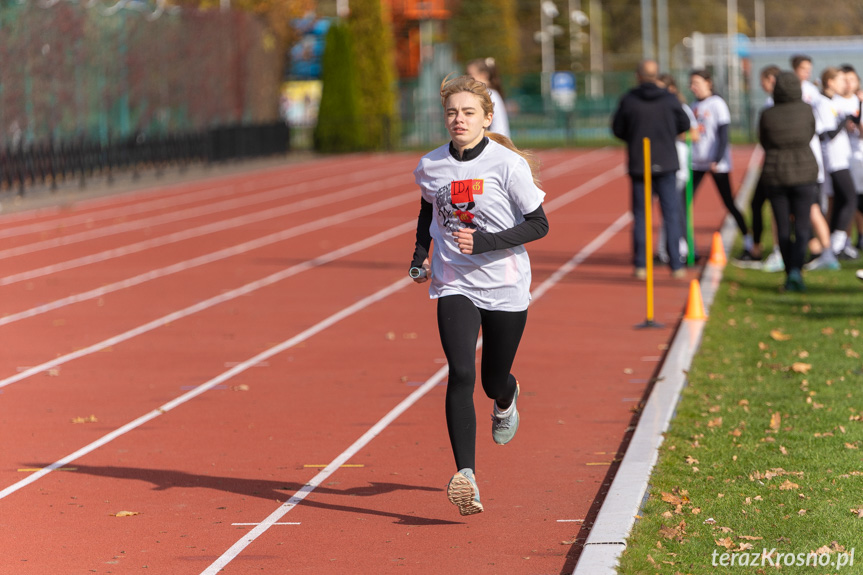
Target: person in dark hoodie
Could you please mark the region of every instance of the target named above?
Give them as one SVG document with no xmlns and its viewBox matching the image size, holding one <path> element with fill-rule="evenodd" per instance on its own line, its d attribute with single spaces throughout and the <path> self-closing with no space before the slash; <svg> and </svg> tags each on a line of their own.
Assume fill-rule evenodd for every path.
<svg viewBox="0 0 863 575">
<path fill-rule="evenodd" d="M 768 189 L 768 195 L 775 218 L 778 240 L 786 271 L 785 291 L 805 291 L 802 270 L 811 227 L 810 208 L 817 194 L 818 164 L 809 143 L 815 134 L 815 121 L 811 107 L 802 100 L 802 88 L 799 80 L 793 72 L 783 71 L 777 76 L 774 91 L 774 106 L 763 111 L 759 121 L 759 138 L 765 154 L 761 178 Z"/>
<path fill-rule="evenodd" d="M 658 66 L 655 60 L 644 60 L 637 66 L 636 75 L 639 85 L 622 97 L 612 120 L 612 130 L 615 136 L 626 142 L 628 147 L 628 170 L 632 185 L 633 241 L 633 259 L 636 279 L 646 279 L 645 205 L 644 200 L 645 174 L 643 140 L 647 137 L 650 141 L 651 176 L 653 191 L 659 199 L 667 241 L 669 262 L 674 278 L 685 278 L 679 252 L 679 240 L 682 236 L 682 206 L 676 193 L 676 175 L 679 165 L 676 143 L 676 137 L 690 129 L 690 121 L 677 98 L 657 85 Z"/>
</svg>

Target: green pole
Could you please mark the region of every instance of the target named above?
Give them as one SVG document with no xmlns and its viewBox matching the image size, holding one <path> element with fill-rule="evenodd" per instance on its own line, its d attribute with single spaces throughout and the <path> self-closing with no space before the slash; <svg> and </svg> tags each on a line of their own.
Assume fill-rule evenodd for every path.
<svg viewBox="0 0 863 575">
<path fill-rule="evenodd" d="M 687 257 L 687 267 L 693 267 L 695 261 L 694 238 L 693 207 L 693 181 L 692 158 L 692 143 L 690 135 L 688 131 L 686 135 L 686 140 L 688 151 L 688 176 L 686 187 L 685 207 L 686 211 L 687 237 L 688 250 Z"/>
</svg>

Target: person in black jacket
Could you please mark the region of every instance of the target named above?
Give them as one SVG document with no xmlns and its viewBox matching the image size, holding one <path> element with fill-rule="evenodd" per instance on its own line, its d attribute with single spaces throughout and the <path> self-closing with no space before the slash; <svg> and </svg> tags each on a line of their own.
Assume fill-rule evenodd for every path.
<svg viewBox="0 0 863 575">
<path fill-rule="evenodd" d="M 787 277 L 784 288 L 788 291 L 805 291 L 802 273 L 806 247 L 810 236 L 810 208 L 817 194 L 818 165 L 810 144 L 815 132 L 815 120 L 810 106 L 803 101 L 800 81 L 793 72 L 783 71 L 777 76 L 774 91 L 774 106 L 763 111 L 759 121 L 759 140 L 766 153 L 761 177 L 768 189 L 768 195 L 776 221 L 778 239 Z M 791 232 L 792 220 L 794 229 L 793 239 Z"/>
<path fill-rule="evenodd" d="M 644 60 L 638 66 L 636 74 L 639 85 L 622 97 L 612 121 L 612 129 L 615 136 L 627 142 L 628 148 L 628 170 L 632 183 L 633 241 L 633 259 L 636 277 L 643 280 L 646 276 L 645 207 L 644 202 L 645 168 L 644 163 L 643 138 L 650 139 L 651 176 L 654 192 L 659 198 L 667 240 L 670 267 L 675 278 L 684 278 L 685 274 L 679 255 L 679 240 L 682 236 L 682 206 L 675 191 L 676 174 L 679 164 L 675 141 L 678 135 L 690 129 L 690 121 L 676 97 L 657 85 L 658 65 L 654 60 Z"/>
</svg>

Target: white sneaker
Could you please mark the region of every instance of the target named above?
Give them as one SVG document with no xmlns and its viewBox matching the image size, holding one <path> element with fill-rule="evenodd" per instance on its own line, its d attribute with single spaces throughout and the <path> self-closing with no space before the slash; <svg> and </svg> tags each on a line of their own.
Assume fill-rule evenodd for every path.
<svg viewBox="0 0 863 575">
<path fill-rule="evenodd" d="M 773 250 L 764 261 L 761 268 L 764 271 L 770 273 L 784 272 L 785 266 L 780 252 Z"/>
<path fill-rule="evenodd" d="M 856 271 L 856 277 L 862 281 L 863 281 L 863 269 L 861 269 Z"/>
<path fill-rule="evenodd" d="M 513 402 L 507 410 L 502 411 L 498 408 L 496 400 L 493 402 L 492 427 L 492 437 L 496 444 L 503 445 L 512 440 L 517 431 L 519 424 L 519 416 L 516 404 L 519 395 L 520 387 L 517 382 L 517 386 Z"/>
</svg>

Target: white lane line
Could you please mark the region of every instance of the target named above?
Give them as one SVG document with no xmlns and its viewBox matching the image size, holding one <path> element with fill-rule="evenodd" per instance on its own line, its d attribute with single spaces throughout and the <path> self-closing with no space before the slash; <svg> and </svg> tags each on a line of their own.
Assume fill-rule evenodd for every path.
<svg viewBox="0 0 863 575">
<path fill-rule="evenodd" d="M 267 277 L 193 305 L 98 343 L 19 372 L 0 381 L 0 389 L 36 374 L 41 373 L 73 360 L 88 355 L 155 329 L 169 323 L 253 291 L 260 288 L 325 262 L 324 259 L 339 253 L 343 250 L 354 248 L 349 246 L 306 263 L 297 265 Z M 595 190 L 598 184 L 607 181 L 609 173 L 619 171 L 614 169 L 595 178 L 568 192 L 548 208 L 550 212 L 580 197 L 580 190 L 587 190 L 583 193 Z M 379 208 L 378 203 L 391 207 L 395 204 L 394 200 L 385 200 L 381 202 L 338 215 L 341 220 L 332 223 L 339 223 L 355 217 L 363 210 L 373 213 Z M 414 223 L 408 222 L 396 229 L 411 229 Z M 387 231 L 372 237 L 379 238 Z M 376 239 L 373 243 L 378 243 L 382 239 Z M 309 263 L 321 260 L 316 264 Z M 412 194 L 405 195 L 414 198 Z M 331 217 L 323 220 L 335 219 Z"/>
<path fill-rule="evenodd" d="M 171 223 L 279 200 L 285 200 L 295 195 L 305 194 L 348 182 L 363 181 L 367 182 L 373 176 L 380 180 L 380 170 L 369 170 L 346 177 L 333 176 L 316 181 L 293 184 L 250 193 L 229 199 L 125 222 L 118 223 L 0 250 L 0 260 L 54 248 Z M 334 200 L 347 199 L 375 190 L 367 184 L 346 190 L 320 197 Z M 398 177 L 402 180 L 407 180 L 403 169 L 389 179 Z M 306 198 L 303 202 L 310 203 L 313 198 Z"/>
<path fill-rule="evenodd" d="M 138 285 L 146 282 L 229 257 L 284 239 L 281 235 L 286 232 L 280 232 L 248 242 L 150 271 L 91 290 L 72 295 L 25 310 L 0 317 L 0 326 L 29 318 L 73 304 L 98 298 L 110 293 Z M 570 191 L 550 204 L 549 211 L 570 202 L 607 181 L 603 179 L 596 181 L 592 180 L 585 184 L 584 192 L 581 191 L 583 186 Z M 567 172 L 581 163 L 565 162 Z M 575 159 L 586 160 L 594 153 L 590 153 Z M 0 285 L 3 285 L 4 278 L 0 278 Z M 551 177 L 559 177 L 563 172 Z"/>
<path fill-rule="evenodd" d="M 585 154 L 572 158 L 552 167 L 541 169 L 541 177 L 543 180 L 556 178 L 570 171 L 579 167 L 583 164 L 589 162 L 596 162 L 595 156 L 611 156 L 607 148 L 600 148 L 602 149 L 593 150 Z"/>
<path fill-rule="evenodd" d="M 300 333 L 262 352 L 213 378 L 188 392 L 111 432 L 84 447 L 12 485 L 0 491 L 0 500 L 31 484 L 51 472 L 66 465 L 70 462 L 80 458 L 158 417 L 201 395 L 207 391 L 244 372 L 256 365 L 314 336 L 342 320 L 386 298 L 413 283 L 410 278 L 405 277 L 343 309 Z"/>
<path fill-rule="evenodd" d="M 203 265 L 231 257 L 326 227 L 349 221 L 362 216 L 374 214 L 409 201 L 414 197 L 410 193 L 406 195 L 337 214 L 299 226 L 278 232 L 200 256 L 179 262 L 90 290 L 62 298 L 25 310 L 0 317 L 0 326 L 29 318 L 70 305 L 97 298 L 116 291 L 142 284 L 146 282 L 178 273 Z"/>
<path fill-rule="evenodd" d="M 252 191 L 247 180 L 251 177 L 255 178 L 255 185 L 269 186 L 271 181 L 317 174 L 323 169 L 319 162 L 292 165 L 284 165 L 258 170 L 242 174 L 206 176 L 199 180 L 170 184 L 158 184 L 138 190 L 114 193 L 97 198 L 77 199 L 59 205 L 0 215 L 0 226 L 10 223 L 37 218 L 49 218 L 62 214 L 66 215 L 45 221 L 30 222 L 0 230 L 0 238 L 42 231 L 112 218 L 138 212 L 137 206 L 169 207 L 177 204 L 173 203 L 174 198 L 205 194 L 226 186 L 231 189 L 242 187 L 242 191 Z M 9 230 L 18 230 L 10 234 Z"/>
<path fill-rule="evenodd" d="M 214 575 L 218 573 L 247 547 L 287 514 L 345 463 L 382 432 L 399 416 L 436 386 L 443 379 L 449 368 L 445 365 L 420 387 L 403 400 L 349 447 L 338 456 L 325 468 L 296 492 L 289 500 L 280 506 L 258 525 L 233 544 L 228 550 L 200 574 L 202 575 Z M 630 221 L 631 217 L 630 213 L 625 213 L 541 284 L 533 293 L 532 305 L 566 275 L 574 270 L 577 266 L 608 241 Z M 478 350 L 482 344 L 481 338 L 477 345 Z"/>
<path fill-rule="evenodd" d="M 231 526 L 258 526 L 260 523 L 232 523 Z M 279 523 L 275 523 L 272 525 L 301 525 L 301 522 L 280 522 Z"/>
<path fill-rule="evenodd" d="M 79 350 L 63 355 L 0 380 L 0 389 L 34 375 L 97 352 L 169 324 L 175 321 L 268 286 L 313 268 L 317 267 L 366 248 L 391 238 L 398 234 L 405 233 L 415 228 L 416 222 L 410 221 L 360 241 L 299 264 L 290 267 L 265 277 L 199 302 L 151 321 L 147 323 Z M 339 221 L 348 221 L 355 218 L 347 213 L 339 215 Z M 387 206 L 392 207 L 394 200 L 386 200 Z M 374 211 L 370 205 L 360 210 Z M 335 218 L 329 218 L 336 224 Z M 415 199 L 413 194 L 410 199 Z"/>
<path fill-rule="evenodd" d="M 374 192 L 385 186 L 403 183 L 405 178 L 401 175 L 391 177 L 381 181 L 367 183 L 314 198 L 309 198 L 281 206 L 211 223 L 143 241 L 50 265 L 14 274 L 0 278 L 0 287 L 96 263 L 187 240 L 292 214 L 302 210 L 312 209 L 340 201 L 348 197 Z M 400 197 L 416 196 L 415 192 Z M 375 204 L 379 206 L 387 202 L 382 201 Z"/>
</svg>

